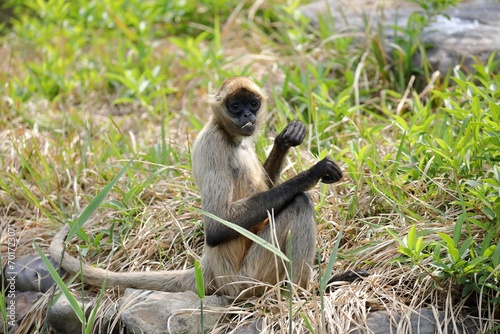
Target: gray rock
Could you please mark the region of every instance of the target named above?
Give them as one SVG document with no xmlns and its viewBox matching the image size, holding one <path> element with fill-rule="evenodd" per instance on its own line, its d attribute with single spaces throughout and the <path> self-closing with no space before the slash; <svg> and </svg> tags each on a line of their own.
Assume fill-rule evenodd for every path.
<svg viewBox="0 0 500 334">
<path fill-rule="evenodd" d="M 8 333 L 15 333 L 18 325 L 23 318 L 27 315 L 33 306 L 36 302 L 43 294 L 39 292 L 28 291 L 24 292 L 7 290 L 6 293 L 5 303 L 7 316 L 7 323 Z M 0 333 L 4 333 L 4 324 L 2 319 L 0 316 Z"/>
<path fill-rule="evenodd" d="M 83 325 L 74 311 L 67 298 L 63 294 L 47 309 L 47 318 L 48 322 L 55 334 L 65 334 L 82 333 L 82 329 Z M 117 313 L 116 307 L 112 306 L 112 307 L 104 310 L 100 308 L 97 312 L 97 317 L 94 324 L 92 333 L 100 333 L 105 334 L 118 333 L 118 326 L 114 326 L 114 320 L 117 316 L 116 311 Z M 91 313 L 96 303 L 96 297 L 86 297 L 84 301 L 86 321 L 88 321 Z M 77 298 L 81 306 L 81 299 Z"/>
<path fill-rule="evenodd" d="M 446 10 L 444 14 L 448 16 L 439 16 L 422 31 L 420 36 L 424 44 L 428 46 L 426 57 L 434 69 L 438 70 L 444 73 L 462 61 L 466 67 L 474 62 L 474 57 L 478 57 L 484 64 L 493 52 L 500 52 L 500 3 L 494 0 L 476 0 L 468 2 L 463 2 Z M 335 23 L 335 29 L 341 32 L 366 32 L 366 20 L 363 16 L 371 17 L 371 13 L 375 14 L 369 28 L 375 33 L 381 25 L 388 40 L 396 35 L 401 36 L 401 32 L 393 30 L 395 25 L 405 30 L 410 14 L 419 9 L 406 1 L 395 1 L 396 7 L 373 11 L 368 5 L 369 1 L 356 1 L 357 8 L 352 5 L 348 7 L 340 0 L 320 0 L 300 7 L 303 14 L 309 18 L 313 24 L 318 24 L 320 15 L 327 20 L 333 19 Z M 386 52 L 391 55 L 390 42 L 386 44 Z M 420 54 L 413 59 L 415 63 L 420 62 Z"/>
<path fill-rule="evenodd" d="M 168 292 L 150 291 L 131 289 L 126 289 L 125 293 L 120 302 L 120 317 L 125 327 L 132 333 L 177 333 L 181 334 L 196 333 L 200 333 L 200 315 L 199 313 L 200 301 L 194 292 L 169 293 Z M 216 296 L 207 296 L 204 301 L 204 305 L 205 311 L 214 307 L 223 307 L 229 304 L 227 298 Z M 214 327 L 221 315 L 221 312 L 204 312 L 204 329 L 207 330 Z"/>
<path fill-rule="evenodd" d="M 9 280 L 15 281 L 16 290 L 21 291 L 30 291 L 45 292 L 49 290 L 55 283 L 52 277 L 48 271 L 40 256 L 32 254 L 34 255 L 27 255 L 13 261 L 11 266 L 7 266 L 4 268 L 3 277 L 6 286 L 10 283 Z M 49 256 L 47 256 L 53 265 L 57 269 L 57 265 L 53 259 Z M 60 275 L 64 274 L 64 270 L 60 270 Z"/>
<path fill-rule="evenodd" d="M 117 324 L 119 319 L 117 319 L 118 315 L 117 314 L 118 305 L 114 303 L 105 309 L 101 309 L 97 312 L 96 323 L 94 324 L 94 328 L 93 333 L 112 334 L 116 334 L 121 333 L 118 325 Z"/>
<path fill-rule="evenodd" d="M 348 332 L 357 334 L 368 333 L 378 334 L 393 333 L 418 333 L 423 334 L 446 333 L 452 334 L 478 333 L 479 327 L 475 324 L 473 320 L 469 319 L 465 316 L 463 321 L 457 323 L 455 328 L 452 324 L 444 324 L 445 316 L 443 312 L 437 312 L 437 316 L 432 309 L 421 308 L 403 313 L 380 311 L 373 312 L 368 315 L 365 326 L 353 328 Z"/>
<path fill-rule="evenodd" d="M 262 332 L 263 324 L 263 319 L 261 318 L 259 319 L 254 321 L 247 325 L 240 328 L 238 328 L 232 333 L 235 334 L 258 334 Z"/>
<path fill-rule="evenodd" d="M 52 329 L 56 334 L 82 333 L 82 324 L 72 307 L 67 298 L 63 294 L 47 309 L 47 318 L 48 322 Z M 94 302 L 94 298 L 86 298 L 84 303 L 87 317 L 89 314 L 92 306 Z"/>
</svg>

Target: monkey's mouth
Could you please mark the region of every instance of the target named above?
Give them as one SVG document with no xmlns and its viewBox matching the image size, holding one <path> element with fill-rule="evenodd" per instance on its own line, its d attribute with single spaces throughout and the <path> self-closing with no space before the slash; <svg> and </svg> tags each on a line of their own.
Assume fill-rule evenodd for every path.
<svg viewBox="0 0 500 334">
<path fill-rule="evenodd" d="M 242 126 L 241 129 L 243 133 L 243 134 L 247 135 L 251 135 L 255 131 L 256 127 L 255 123 L 249 122 L 248 122 Z"/>
</svg>

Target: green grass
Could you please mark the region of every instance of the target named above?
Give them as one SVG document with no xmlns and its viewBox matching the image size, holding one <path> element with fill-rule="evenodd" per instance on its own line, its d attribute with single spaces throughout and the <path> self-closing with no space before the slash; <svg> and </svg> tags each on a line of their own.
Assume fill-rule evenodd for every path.
<svg viewBox="0 0 500 334">
<path fill-rule="evenodd" d="M 312 192 L 317 200 L 318 246 L 323 262 L 315 277 L 326 269 L 335 241 L 340 241 L 334 271 L 363 268 L 374 274 L 353 290 L 342 288 L 318 302 L 312 297 L 287 303 L 268 295 L 240 307 L 256 317 L 266 315 L 270 327 L 303 330 L 344 332 L 353 321 L 363 322 L 367 309 L 395 309 L 429 306 L 446 311 L 447 320 L 456 317 L 462 309 L 480 315 L 484 331 L 498 329 L 500 261 L 500 82 L 494 55 L 485 63 L 477 62 L 473 68 L 459 68 L 435 78 L 426 60 L 420 68 L 413 66 L 410 59 L 421 45 L 417 33 L 448 1 L 435 1 L 408 24 L 391 61 L 385 56 L 380 35 L 368 35 L 360 44 L 351 36 L 336 35 L 329 19 L 312 28 L 295 10 L 299 2 L 268 1 L 255 8 L 250 3 L 235 1 L 170 2 L 144 1 L 10 1 L 18 18 L 0 34 L 0 98 L 0 211 L 3 233 L 7 226 L 15 226 L 20 239 L 17 254 L 33 253 L 32 238 L 46 252 L 50 236 L 64 223 L 75 218 L 114 178 L 131 158 L 136 157 L 90 220 L 78 245 L 88 263 L 98 261 L 114 270 L 174 269 L 191 266 L 201 253 L 203 239 L 200 213 L 190 209 L 199 206 L 199 195 L 190 176 L 190 149 L 196 135 L 208 118 L 204 96 L 213 92 L 228 75 L 248 75 L 267 88 L 270 99 L 268 126 L 256 142 L 262 160 L 273 136 L 293 118 L 308 124 L 308 137 L 292 156 L 286 174 L 291 176 L 327 155 L 342 163 L 348 177 L 336 187 L 319 186 Z M 20 329 L 27 333 L 42 330 L 44 306 L 26 318 Z M 236 309 L 231 328 L 250 320 Z M 428 88 L 406 87 L 415 73 Z M 151 237 L 142 239 L 145 230 Z"/>
</svg>

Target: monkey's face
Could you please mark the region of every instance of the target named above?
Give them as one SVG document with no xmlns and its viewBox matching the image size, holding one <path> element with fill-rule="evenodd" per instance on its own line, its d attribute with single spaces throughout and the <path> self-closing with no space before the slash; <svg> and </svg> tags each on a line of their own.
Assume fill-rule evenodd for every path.
<svg viewBox="0 0 500 334">
<path fill-rule="evenodd" d="M 258 113 L 261 107 L 261 97 L 247 90 L 243 89 L 227 98 L 225 102 L 225 106 L 228 114 L 234 123 L 240 135 L 245 136 L 250 136 L 255 132 Z"/>
</svg>

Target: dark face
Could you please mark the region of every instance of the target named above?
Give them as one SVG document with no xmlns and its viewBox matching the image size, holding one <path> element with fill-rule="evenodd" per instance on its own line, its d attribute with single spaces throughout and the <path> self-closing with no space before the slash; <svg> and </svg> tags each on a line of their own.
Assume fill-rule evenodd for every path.
<svg viewBox="0 0 500 334">
<path fill-rule="evenodd" d="M 235 124 L 240 130 L 241 135 L 245 136 L 249 136 L 254 133 L 256 128 L 257 114 L 261 106 L 261 102 L 260 97 L 246 90 L 242 90 L 227 99 L 225 105 L 228 112 Z"/>
</svg>

